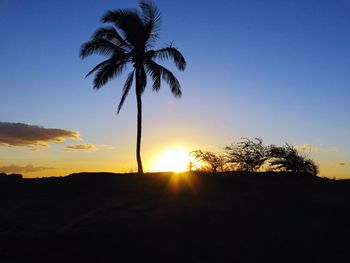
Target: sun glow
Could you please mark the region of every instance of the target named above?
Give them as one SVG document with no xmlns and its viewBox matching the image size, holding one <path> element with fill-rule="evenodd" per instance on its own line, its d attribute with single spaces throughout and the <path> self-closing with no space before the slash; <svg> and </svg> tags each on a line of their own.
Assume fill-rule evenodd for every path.
<svg viewBox="0 0 350 263">
<path fill-rule="evenodd" d="M 171 149 L 160 154 L 155 160 L 151 168 L 151 171 L 156 172 L 183 172 L 188 170 L 189 163 L 194 162 L 194 157 L 190 156 L 189 152 L 184 149 Z"/>
</svg>

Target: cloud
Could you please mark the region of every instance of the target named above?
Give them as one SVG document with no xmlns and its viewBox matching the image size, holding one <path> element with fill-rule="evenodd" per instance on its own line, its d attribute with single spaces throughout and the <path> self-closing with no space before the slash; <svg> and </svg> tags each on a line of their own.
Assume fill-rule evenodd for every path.
<svg viewBox="0 0 350 263">
<path fill-rule="evenodd" d="M 103 144 L 102 144 L 98 145 L 99 150 L 100 149 L 107 150 L 111 150 L 115 149 L 115 147 L 111 145 Z"/>
<path fill-rule="evenodd" d="M 40 148 L 47 148 L 49 143 L 53 143 L 58 144 L 63 143 L 67 139 L 79 139 L 80 135 L 77 131 L 73 131 L 61 129 L 53 128 L 45 128 L 41 126 L 19 123 L 0 122 L 0 146 L 11 147 L 28 147 L 34 150 Z"/>
<path fill-rule="evenodd" d="M 345 162 L 341 162 L 339 163 L 338 164 L 338 165 L 343 166 L 347 165 L 346 164 Z"/>
<path fill-rule="evenodd" d="M 13 164 L 6 166 L 0 166 L 0 173 L 24 173 L 37 172 L 47 170 L 56 169 L 54 168 L 47 167 L 41 166 L 34 166 L 31 164 L 29 164 L 25 166 L 20 166 Z"/>
<path fill-rule="evenodd" d="M 327 151 L 330 152 L 339 153 L 340 152 L 339 149 L 338 149 L 334 147 L 332 148 L 328 148 Z"/>
<path fill-rule="evenodd" d="M 65 151 L 86 151 L 91 152 L 96 150 L 97 149 L 95 145 L 86 143 L 82 144 L 69 145 L 65 147 Z"/>
<path fill-rule="evenodd" d="M 294 147 L 297 151 L 305 153 L 305 152 L 308 153 L 319 153 L 320 151 L 320 149 L 315 147 L 310 146 L 312 145 L 307 144 L 304 144 L 300 145 L 295 145 Z"/>
</svg>

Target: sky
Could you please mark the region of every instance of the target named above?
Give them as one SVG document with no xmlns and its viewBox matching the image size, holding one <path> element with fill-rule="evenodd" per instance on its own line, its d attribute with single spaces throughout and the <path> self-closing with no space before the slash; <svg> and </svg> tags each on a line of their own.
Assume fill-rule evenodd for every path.
<svg viewBox="0 0 350 263">
<path fill-rule="evenodd" d="M 166 84 L 156 94 L 148 86 L 143 96 L 143 117 L 142 154 L 145 170 L 150 171 L 154 162 L 162 153 L 173 149 L 221 151 L 223 147 L 244 137 L 261 137 L 265 144 L 282 145 L 287 142 L 294 145 L 319 164 L 321 177 L 350 178 L 350 103 L 350 0 L 263 0 L 171 1 L 157 0 L 156 4 L 161 12 L 162 19 L 160 37 L 155 47 L 159 48 L 170 43 L 181 51 L 187 62 L 186 71 L 179 72 L 169 63 L 165 63 L 179 79 L 183 93 L 181 99 L 174 98 Z M 119 115 L 116 111 L 127 74 L 113 80 L 98 91 L 92 89 L 92 77 L 85 78 L 86 73 L 105 58 L 100 56 L 92 56 L 84 60 L 79 59 L 79 50 L 82 43 L 88 41 L 95 30 L 103 25 L 99 19 L 109 9 L 138 8 L 138 1 L 108 0 L 44 0 L 0 0 L 0 168 L 0 172 L 21 172 L 27 177 L 59 176 L 82 171 L 100 171 L 123 172 L 136 171 L 135 149 L 136 145 L 136 93 L 130 93 Z"/>
</svg>

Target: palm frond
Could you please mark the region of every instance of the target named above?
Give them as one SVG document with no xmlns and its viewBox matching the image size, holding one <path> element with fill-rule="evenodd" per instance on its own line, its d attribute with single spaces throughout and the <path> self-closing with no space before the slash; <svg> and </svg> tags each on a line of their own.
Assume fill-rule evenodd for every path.
<svg viewBox="0 0 350 263">
<path fill-rule="evenodd" d="M 121 9 L 117 10 L 112 10 L 108 11 L 102 18 L 102 22 L 106 23 L 108 22 L 113 24 L 116 28 L 121 30 L 123 33 L 126 41 L 132 45 L 136 47 L 140 43 L 140 39 L 144 42 L 146 41 L 144 31 L 144 25 L 142 20 L 137 10 L 131 9 Z"/>
<path fill-rule="evenodd" d="M 133 71 L 129 73 L 126 81 L 123 88 L 123 92 L 121 100 L 118 106 L 117 113 L 118 115 L 120 111 L 128 94 L 130 89 L 133 82 L 134 70 Z"/>
<path fill-rule="evenodd" d="M 130 45 L 125 41 L 114 27 L 103 27 L 98 29 L 97 29 L 93 35 L 92 39 L 105 39 L 109 41 L 110 41 L 116 45 L 121 48 L 130 49 Z M 127 52 L 126 49 L 125 52 Z"/>
<path fill-rule="evenodd" d="M 162 49 L 146 51 L 152 47 L 152 42 L 157 36 L 159 30 L 160 18 L 160 14 L 155 4 L 147 0 L 141 0 L 140 5 L 141 12 L 135 9 L 128 9 L 110 10 L 105 13 L 102 18 L 102 23 L 111 23 L 112 25 L 100 28 L 96 30 L 91 40 L 82 44 L 80 51 L 80 57 L 85 58 L 93 54 L 108 56 L 110 58 L 95 66 L 92 70 L 87 73 L 86 78 L 95 72 L 93 84 L 94 89 L 99 89 L 107 83 L 112 78 L 120 75 L 126 67 L 127 63 L 131 62 L 134 67 L 134 71 L 130 72 L 124 85 L 123 92 L 118 108 L 118 114 L 121 109 L 132 85 L 134 76 L 136 80 L 137 91 L 140 95 L 143 93 L 147 84 L 147 73 L 152 78 L 154 91 L 158 91 L 161 85 L 161 81 L 165 81 L 170 87 L 171 91 L 176 98 L 182 95 L 180 83 L 173 73 L 166 68 L 156 63 L 155 59 L 163 60 L 170 59 L 174 61 L 176 67 L 182 71 L 186 68 L 186 62 L 179 50 L 170 45 Z"/>
<path fill-rule="evenodd" d="M 99 39 L 95 38 L 87 42 L 83 43 L 80 49 L 80 57 L 83 59 L 93 54 L 97 54 L 106 56 L 109 55 L 113 55 L 117 53 L 120 53 L 125 54 L 125 50 L 117 46 L 108 40 L 106 39 Z"/>
<path fill-rule="evenodd" d="M 154 68 L 153 69 L 157 68 L 157 70 L 159 70 L 161 76 L 164 81 L 167 82 L 170 87 L 172 94 L 176 97 L 181 97 L 182 93 L 180 84 L 176 77 L 173 74 L 173 73 L 164 67 L 151 60 L 149 60 L 148 62 L 147 60 L 148 69 Z"/>
<path fill-rule="evenodd" d="M 158 38 L 158 34 L 160 27 L 160 14 L 157 7 L 156 6 L 153 2 L 149 1 L 141 1 L 139 5 L 142 11 L 142 18 L 143 22 L 148 34 L 149 34 L 149 38 L 150 40 L 154 40 Z"/>
<path fill-rule="evenodd" d="M 111 59 L 110 63 L 101 66 L 98 70 L 95 76 L 94 81 L 94 89 L 99 89 L 106 84 L 109 80 L 122 74 L 122 73 L 126 66 L 126 61 L 116 61 L 115 59 Z"/>
<path fill-rule="evenodd" d="M 108 59 L 104 61 L 95 66 L 92 70 L 87 73 L 85 77 L 86 78 L 96 71 L 98 69 L 104 65 L 110 63 L 111 63 L 111 59 Z"/>
<path fill-rule="evenodd" d="M 154 61 L 150 61 L 150 63 L 146 63 L 147 71 L 147 72 L 151 77 L 153 81 L 153 83 L 152 87 L 153 91 L 158 92 L 160 88 L 161 84 L 161 74 L 160 67 L 155 63 L 151 63 Z"/>
<path fill-rule="evenodd" d="M 173 47 L 167 47 L 165 48 L 164 48 L 157 50 L 148 51 L 150 57 L 155 58 L 157 58 L 161 60 L 169 59 L 169 58 L 173 59 L 174 62 L 176 66 L 179 70 L 184 71 L 186 67 L 186 62 L 183 56 L 179 50 L 177 48 Z"/>
</svg>

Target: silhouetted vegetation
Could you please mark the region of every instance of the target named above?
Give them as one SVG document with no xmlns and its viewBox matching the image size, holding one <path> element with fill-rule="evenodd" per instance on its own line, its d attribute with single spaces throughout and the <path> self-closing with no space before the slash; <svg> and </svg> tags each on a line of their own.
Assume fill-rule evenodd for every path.
<svg viewBox="0 0 350 263">
<path fill-rule="evenodd" d="M 152 90 L 157 92 L 160 88 L 162 79 L 168 84 L 172 93 L 175 97 L 181 97 L 181 87 L 178 80 L 171 71 L 157 63 L 156 60 L 163 60 L 172 59 L 175 65 L 179 70 L 183 71 L 186 66 L 186 61 L 178 49 L 171 44 L 161 49 L 153 50 L 153 44 L 158 38 L 160 23 L 160 14 L 154 3 L 147 1 L 140 1 L 141 13 L 134 9 L 125 9 L 111 10 L 105 13 L 102 18 L 102 22 L 112 24 L 112 26 L 99 28 L 93 35 L 91 40 L 82 45 L 80 51 L 80 57 L 85 58 L 93 54 L 109 56 L 109 58 L 95 66 L 85 77 L 95 73 L 94 84 L 94 89 L 99 89 L 106 84 L 109 80 L 122 74 L 129 63 L 134 69 L 129 73 L 123 88 L 122 95 L 117 111 L 119 113 L 130 90 L 135 77 L 135 89 L 137 104 L 137 132 L 136 155 L 139 175 L 143 173 L 143 169 L 140 152 L 141 146 L 142 116 L 142 102 L 141 97 L 146 87 L 148 74 L 151 78 L 153 82 Z"/>
<path fill-rule="evenodd" d="M 318 173 L 318 168 L 314 161 L 308 158 L 300 153 L 291 145 L 287 143 L 284 147 L 280 147 L 273 145 L 269 146 L 268 151 L 268 159 L 273 170 L 282 171 L 288 171 L 301 173 L 305 173 L 316 176 Z"/>
<path fill-rule="evenodd" d="M 226 152 L 228 157 L 228 163 L 232 163 L 237 170 L 254 172 L 252 171 L 258 171 L 260 167 L 264 164 L 267 159 L 266 148 L 262 143 L 262 139 L 258 138 L 251 140 L 247 138 L 242 138 L 242 140 L 238 142 L 225 147 Z"/>
<path fill-rule="evenodd" d="M 206 170 L 208 166 L 213 171 L 223 171 L 227 170 L 234 171 L 245 171 L 249 172 L 266 171 L 278 172 L 282 171 L 289 172 L 293 172 L 296 174 L 303 174 L 316 176 L 319 172 L 318 167 L 314 161 L 301 153 L 290 144 L 286 143 L 286 145 L 281 147 L 273 145 L 265 146 L 261 138 L 255 138 L 251 140 L 247 138 L 242 138 L 239 142 L 233 143 L 225 147 L 224 150 L 225 154 L 199 150 L 194 151 L 190 153 L 204 165 L 196 169 L 199 170 Z"/>
<path fill-rule="evenodd" d="M 214 172 L 218 171 L 218 170 L 222 172 L 225 171 L 225 165 L 227 162 L 226 157 L 222 154 L 212 152 L 208 151 L 196 150 L 189 153 L 203 164 L 200 168 L 201 169 L 206 168 Z"/>
</svg>

